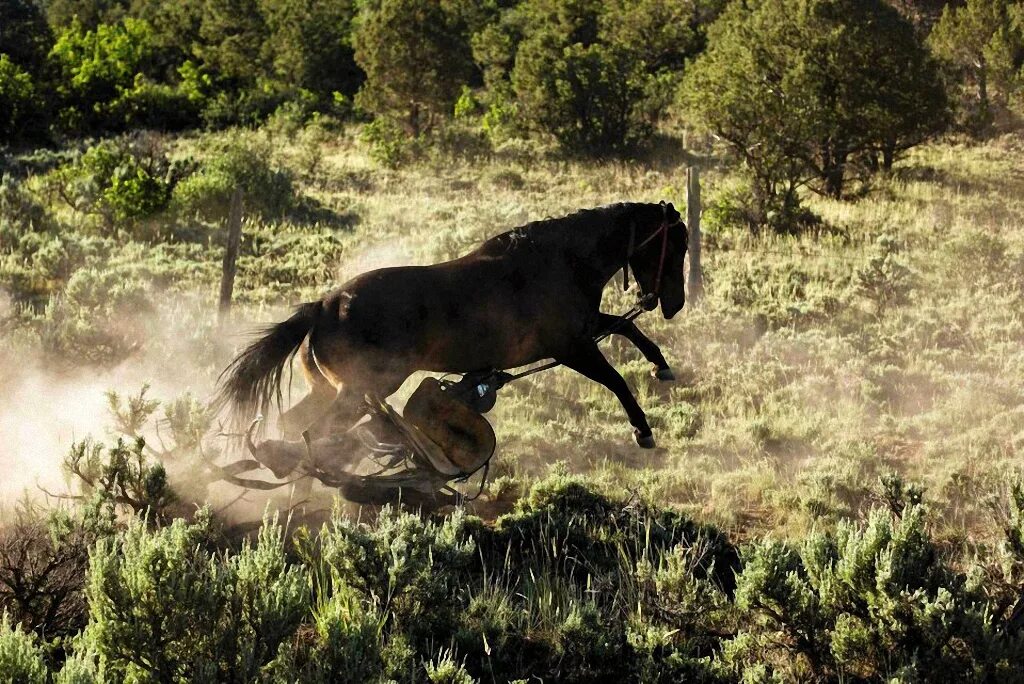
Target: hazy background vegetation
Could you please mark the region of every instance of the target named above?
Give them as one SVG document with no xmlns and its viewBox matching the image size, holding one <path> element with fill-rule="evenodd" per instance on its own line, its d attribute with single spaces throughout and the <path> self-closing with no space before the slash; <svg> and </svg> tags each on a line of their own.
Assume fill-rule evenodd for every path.
<svg viewBox="0 0 1024 684">
<path fill-rule="evenodd" d="M 1024 3 L 1003 1 L 705 0 L 201 0 L 0 0 L 0 491 L 6 504 L 0 542 L 0 680 L 25 681 L 666 681 L 1017 681 L 1023 679 L 1024 495 L 1020 486 L 1024 437 L 1024 107 Z M 604 346 L 649 413 L 659 449 L 639 451 L 612 394 L 562 369 L 504 389 L 492 414 L 500 445 L 484 496 L 465 512 L 426 514 L 346 508 L 328 490 L 248 492 L 221 480 L 233 446 L 206 405 L 218 373 L 254 328 L 371 267 L 451 259 L 493 234 L 535 219 L 622 200 L 684 202 L 685 167 L 700 165 L 704 186 L 704 300 L 672 320 L 640 319 L 675 368 L 677 383 L 656 383 L 635 350 L 614 340 Z M 232 318 L 218 327 L 216 302 L 230 196 L 240 187 L 244 198 L 243 240 Z M 630 295 L 608 291 L 607 308 L 626 309 Z"/>
</svg>

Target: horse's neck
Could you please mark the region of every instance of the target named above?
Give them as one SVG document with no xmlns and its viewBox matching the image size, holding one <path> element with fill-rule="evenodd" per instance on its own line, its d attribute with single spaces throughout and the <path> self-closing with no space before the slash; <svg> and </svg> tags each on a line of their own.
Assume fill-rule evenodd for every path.
<svg viewBox="0 0 1024 684">
<path fill-rule="evenodd" d="M 626 259 L 627 239 L 614 213 L 597 213 L 592 215 L 573 216 L 558 220 L 557 224 L 544 223 L 525 226 L 492 238 L 481 246 L 480 252 L 492 256 L 521 256 L 531 260 L 531 255 L 562 254 L 582 287 L 599 292 L 623 265 Z"/>
<path fill-rule="evenodd" d="M 599 225 L 591 225 L 582 230 L 571 231 L 566 242 L 565 250 L 581 273 L 586 285 L 599 292 L 622 267 L 626 259 L 625 236 L 621 235 L 622 230 L 614 216 L 606 216 Z"/>
</svg>

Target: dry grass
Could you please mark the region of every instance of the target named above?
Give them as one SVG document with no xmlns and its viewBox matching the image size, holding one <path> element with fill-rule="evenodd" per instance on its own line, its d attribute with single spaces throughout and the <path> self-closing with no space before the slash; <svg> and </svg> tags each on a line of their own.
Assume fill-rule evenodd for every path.
<svg viewBox="0 0 1024 684">
<path fill-rule="evenodd" d="M 989 505 L 1021 465 L 1019 451 L 1024 439 L 1024 330 L 1020 268 L 1024 261 L 1024 176 L 1016 163 L 1019 141 L 1009 138 L 978 147 L 934 146 L 912 155 L 896 176 L 857 202 L 809 201 L 831 231 L 823 237 L 757 238 L 727 227 L 707 225 L 707 300 L 668 323 L 652 315 L 640 323 L 661 345 L 682 379 L 672 386 L 653 382 L 635 350 L 613 341 L 608 351 L 649 412 L 660 446 L 655 452 L 637 450 L 621 411 L 611 394 L 562 368 L 506 390 L 493 416 L 500 437 L 499 471 L 526 479 L 558 459 L 619 491 L 633 488 L 743 532 L 773 530 L 794 534 L 860 511 L 871 502 L 878 475 L 894 470 L 925 486 L 927 499 L 940 509 L 953 537 L 996 533 Z M 323 198 L 331 204 L 352 207 L 361 218 L 351 248 L 386 262 L 427 263 L 459 254 L 490 234 L 528 220 L 613 201 L 666 199 L 682 204 L 682 168 L 625 163 L 440 163 L 392 173 L 373 172 L 354 146 L 341 143 L 326 156 Z M 892 261 L 910 270 L 906 300 L 883 305 L 856 283 L 885 235 L 894 241 Z M 330 180 L 369 176 L 373 187 L 352 190 Z M 364 266 L 358 255 L 339 267 L 339 281 Z M 723 171 L 709 173 L 705 189 L 714 202 Z M 625 308 L 626 299 L 610 288 L 608 309 Z"/>
<path fill-rule="evenodd" d="M 705 247 L 707 300 L 667 322 L 651 314 L 639 324 L 661 345 L 680 379 L 674 385 L 652 382 L 638 353 L 615 340 L 605 346 L 649 413 L 660 448 L 652 452 L 635 448 L 624 415 L 611 394 L 562 368 L 505 389 L 492 417 L 500 439 L 496 465 L 503 486 L 518 486 L 561 460 L 617 495 L 634 489 L 741 535 L 771 531 L 790 536 L 861 513 L 872 503 L 878 477 L 893 470 L 922 485 L 944 524 L 944 536 L 958 542 L 992 537 L 999 529 L 991 506 L 1021 467 L 1024 424 L 1024 173 L 1019 164 L 1022 140 L 1010 137 L 979 146 L 941 144 L 919 150 L 857 203 L 807 199 L 827 228 L 820 236 L 758 237 L 708 221 Z M 375 167 L 350 130 L 312 146 L 289 142 L 279 147 L 283 162 L 300 169 L 313 154 L 317 172 L 304 178 L 301 190 L 329 210 L 352 218 L 350 228 L 289 222 L 247 225 L 247 231 L 280 247 L 242 257 L 238 287 L 242 321 L 263 322 L 278 315 L 284 305 L 306 300 L 368 268 L 403 263 L 429 263 L 458 255 L 489 236 L 526 221 L 620 200 L 683 202 L 683 161 L 583 163 L 532 159 L 507 153 L 483 162 L 444 158 L 392 172 Z M 177 290 L 211 292 L 215 288 L 217 248 L 175 258 L 197 260 L 194 280 L 174 284 Z M 730 170 L 716 167 L 706 172 L 705 193 L 711 203 L 722 200 Z M 606 310 L 628 307 L 627 297 L 610 287 Z M 180 152 L 201 154 L 205 138 L 178 141 Z M 275 259 L 292 264 L 282 277 L 275 272 Z M 285 278 L 296 270 L 306 275 L 298 286 Z"/>
</svg>

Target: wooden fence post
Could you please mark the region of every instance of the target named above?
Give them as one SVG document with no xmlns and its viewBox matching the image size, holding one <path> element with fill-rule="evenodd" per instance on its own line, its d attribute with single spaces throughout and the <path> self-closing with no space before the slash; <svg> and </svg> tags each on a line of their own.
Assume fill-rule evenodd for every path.
<svg viewBox="0 0 1024 684">
<path fill-rule="evenodd" d="M 235 277 L 237 269 L 237 261 L 240 245 L 243 204 L 241 188 L 236 188 L 232 195 L 228 220 L 228 236 L 225 254 L 223 262 L 218 311 L 218 323 L 223 326 L 230 312 Z"/>
<path fill-rule="evenodd" d="M 687 226 L 689 233 L 688 246 L 689 268 L 687 280 L 687 295 L 688 303 L 698 304 L 704 296 L 703 278 L 701 263 L 701 232 L 700 228 L 701 208 L 701 191 L 698 166 L 687 167 L 686 199 L 687 209 Z"/>
</svg>

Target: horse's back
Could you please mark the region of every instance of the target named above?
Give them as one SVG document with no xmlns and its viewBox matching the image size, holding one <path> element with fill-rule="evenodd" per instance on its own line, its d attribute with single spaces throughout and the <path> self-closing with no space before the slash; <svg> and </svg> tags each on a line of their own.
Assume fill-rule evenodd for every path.
<svg viewBox="0 0 1024 684">
<path fill-rule="evenodd" d="M 373 270 L 353 278 L 325 298 L 325 310 L 331 314 L 318 336 L 345 337 L 346 353 L 368 353 L 421 370 L 464 371 L 493 367 L 505 368 L 528 363 L 548 355 L 547 349 L 560 341 L 554 338 L 567 329 L 564 313 L 565 297 L 572 295 L 563 271 L 540 255 L 524 254 L 492 240 L 473 252 L 452 261 L 426 266 L 402 266 Z"/>
</svg>

